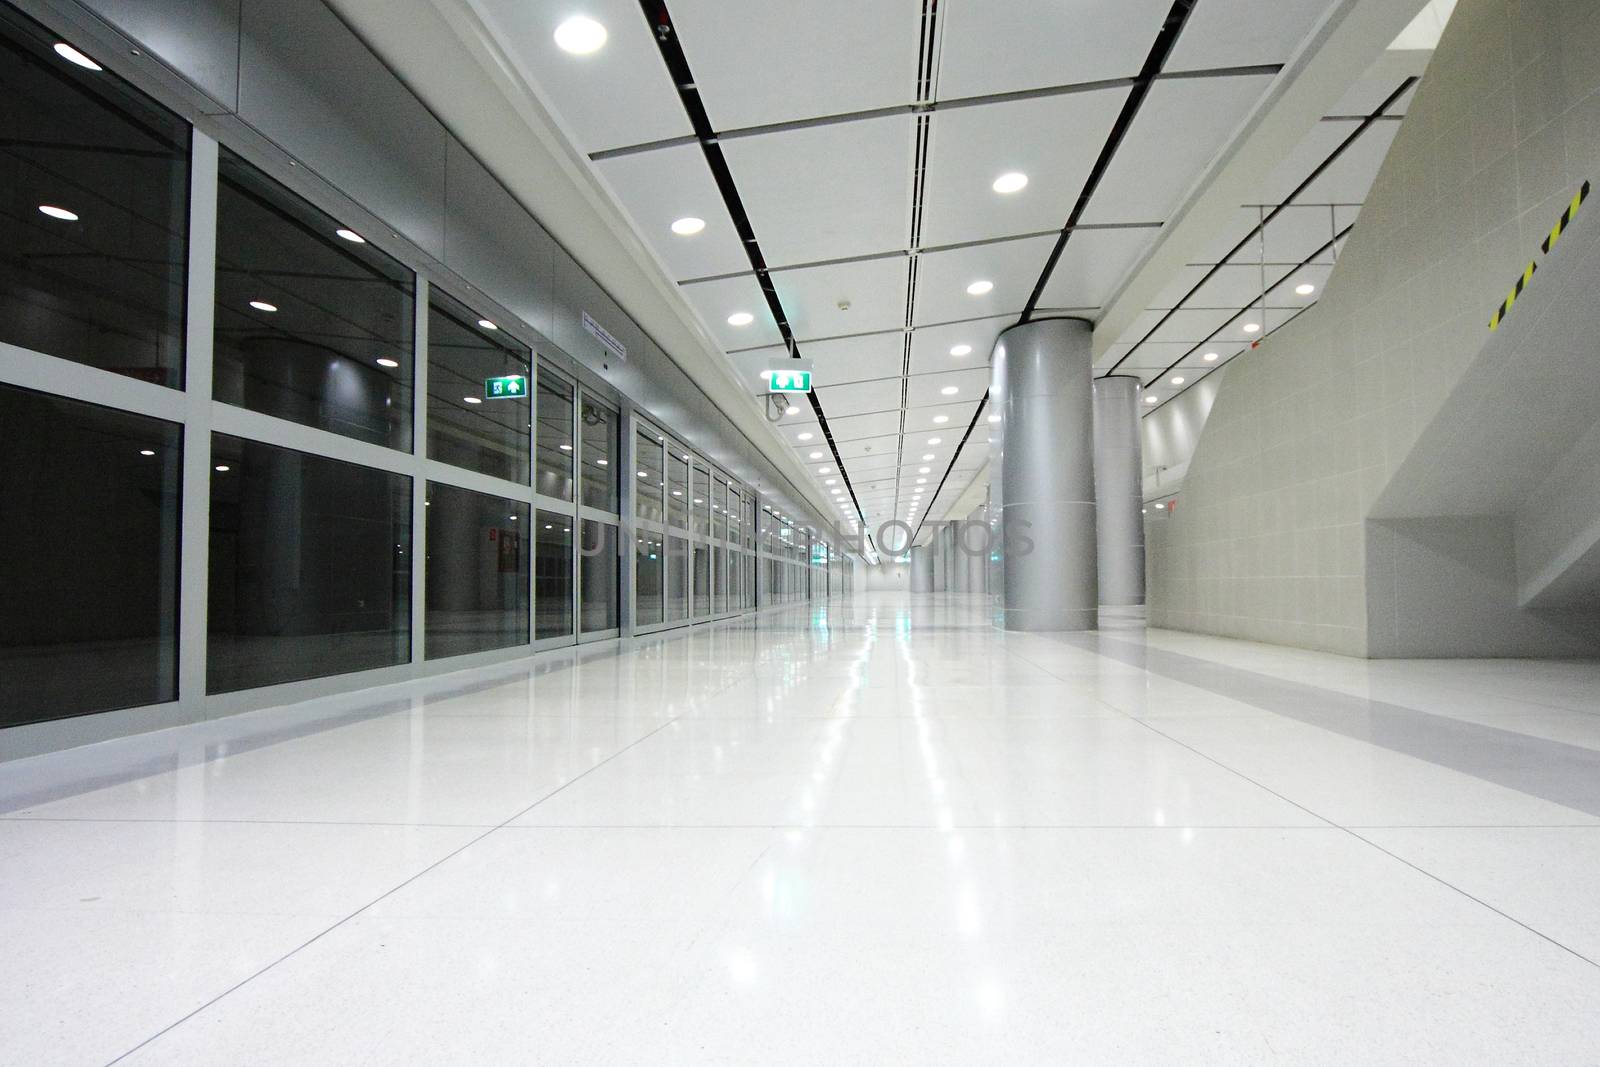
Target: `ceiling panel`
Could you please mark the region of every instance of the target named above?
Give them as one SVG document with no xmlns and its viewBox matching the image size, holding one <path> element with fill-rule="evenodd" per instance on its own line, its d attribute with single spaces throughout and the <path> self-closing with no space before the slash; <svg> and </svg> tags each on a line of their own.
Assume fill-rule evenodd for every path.
<svg viewBox="0 0 1600 1067">
<path fill-rule="evenodd" d="M 843 418 L 834 418 L 829 415 L 829 426 L 836 442 L 853 440 L 899 434 L 901 413 L 897 405 L 894 410 L 876 414 L 859 415 Z"/>
<path fill-rule="evenodd" d="M 1269 295 L 1268 305 L 1292 308 L 1310 304 L 1320 299 L 1333 271 L 1333 265 L 1319 263 L 1308 265 L 1288 273 Z M 1316 286 L 1312 294 L 1300 294 L 1294 290 L 1303 283 Z"/>
<path fill-rule="evenodd" d="M 1268 223 L 1263 233 L 1251 239 L 1235 256 L 1232 262 L 1247 265 L 1256 264 L 1263 261 L 1269 264 L 1297 264 L 1315 255 L 1331 259 L 1331 249 L 1324 249 L 1334 237 L 1341 222 L 1337 209 L 1331 206 L 1300 207 L 1291 205 L 1285 208 Z M 1274 284 L 1281 274 L 1270 269 L 1266 279 Z"/>
<path fill-rule="evenodd" d="M 1240 304 L 1232 308 L 1195 310 L 1181 309 L 1172 312 L 1165 322 L 1151 334 L 1150 341 L 1195 345 L 1207 340 L 1220 328 L 1237 315 Z"/>
<path fill-rule="evenodd" d="M 903 328 L 905 322 L 908 257 L 898 257 L 771 273 L 771 277 L 797 341 Z M 840 310 L 840 301 L 848 302 L 848 309 Z"/>
<path fill-rule="evenodd" d="M 806 0 L 803 6 L 769 0 L 672 0 L 672 19 L 714 128 L 722 130 L 908 104 L 914 99 L 921 4 L 916 0 Z"/>
<path fill-rule="evenodd" d="M 586 56 L 570 55 L 554 44 L 555 27 L 571 12 L 562 4 L 530 4 L 523 0 L 476 0 L 474 5 L 525 81 L 536 89 L 576 146 L 584 153 L 693 134 L 645 17 L 636 0 L 587 0 L 584 12 L 604 25 L 609 33 L 605 48 Z M 617 107 L 618 100 L 626 100 L 629 106 Z"/>
<path fill-rule="evenodd" d="M 1322 121 L 1314 125 L 1303 139 L 1293 147 L 1272 170 L 1261 177 L 1246 195 L 1250 203 L 1274 205 L 1282 202 L 1358 128 L 1358 122 Z M 1357 200 L 1364 199 L 1365 191 Z"/>
<path fill-rule="evenodd" d="M 1167 220 L 1204 169 L 1224 147 L 1261 98 L 1273 77 L 1257 75 L 1156 82 L 1083 217 L 1086 222 L 1127 222 Z"/>
<path fill-rule="evenodd" d="M 1180 71 L 1285 62 L 1295 54 L 1299 46 L 1333 4 L 1328 0 L 1228 0 L 1198 4 L 1186 25 L 1165 69 Z"/>
<path fill-rule="evenodd" d="M 1074 230 L 1043 294 L 1040 306 L 1063 309 L 1099 309 L 1109 302 L 1121 280 L 1155 242 L 1161 232 L 1157 229 Z"/>
<path fill-rule="evenodd" d="M 804 343 L 801 355 L 813 361 L 815 386 L 820 387 L 851 382 L 900 376 L 904 362 L 904 332 L 895 332 Z"/>
<path fill-rule="evenodd" d="M 898 413 L 901 403 L 901 378 L 896 378 L 842 385 L 822 386 L 816 390 L 832 428 L 841 417 L 893 410 Z"/>
<path fill-rule="evenodd" d="M 634 224 L 637 232 L 653 247 L 675 281 L 751 270 L 750 262 L 700 148 L 697 144 L 609 158 L 594 164 Z M 706 227 L 698 234 L 684 238 L 672 232 L 671 223 L 687 216 L 703 219 Z"/>
<path fill-rule="evenodd" d="M 908 245 L 913 120 L 909 116 L 866 120 L 723 140 L 721 145 L 769 267 L 776 268 L 903 249 Z"/>
<path fill-rule="evenodd" d="M 1362 203 L 1375 180 L 1401 125 L 1396 122 L 1380 122 L 1373 125 L 1297 198 L 1297 202 L 1336 203 Z"/>
<path fill-rule="evenodd" d="M 1016 322 L 1017 316 L 1013 314 L 965 322 L 917 328 L 912 334 L 911 372 L 917 374 L 988 365 L 998 333 Z M 971 351 L 961 356 L 951 355 L 951 349 L 962 345 L 970 347 Z"/>
<path fill-rule="evenodd" d="M 921 240 L 924 247 L 1061 228 L 1065 221 L 1129 92 L 1125 87 L 941 111 L 932 115 Z M 1028 175 L 1029 185 L 1014 194 L 997 194 L 991 186 L 998 175 L 1014 171 Z"/>
<path fill-rule="evenodd" d="M 850 469 L 854 469 L 854 461 L 863 457 L 888 455 L 892 459 L 896 454 L 898 443 L 898 434 L 889 434 L 873 438 L 863 438 L 836 442 L 838 450 Z"/>
<path fill-rule="evenodd" d="M 924 254 L 920 259 L 914 323 L 918 325 L 1017 313 L 1024 306 L 1056 238 L 1047 236 L 984 246 Z M 977 280 L 989 280 L 995 287 L 985 295 L 975 296 L 966 293 L 968 285 Z"/>
<path fill-rule="evenodd" d="M 907 432 L 935 432 L 955 429 L 963 431 L 970 421 L 976 403 L 952 403 L 941 397 L 941 403 L 915 407 L 907 410 L 905 424 Z"/>
<path fill-rule="evenodd" d="M 679 290 L 697 312 L 719 345 L 728 351 L 782 343 L 782 337 L 768 307 L 765 296 L 752 275 L 680 286 Z M 750 324 L 739 328 L 727 322 L 729 315 L 740 312 L 751 314 L 754 318 Z"/>
<path fill-rule="evenodd" d="M 1391 54 L 1381 60 L 1349 89 L 1344 97 L 1330 110 L 1330 114 L 1346 116 L 1368 116 L 1396 91 L 1412 71 L 1396 69 L 1400 64 L 1388 62 L 1396 57 Z M 1417 88 L 1416 84 L 1401 95 L 1385 114 L 1406 115 Z"/>
<path fill-rule="evenodd" d="M 1257 264 L 1228 264 L 1220 267 L 1187 304 L 1191 308 L 1243 308 L 1259 300 L 1263 291 L 1263 269 Z M 1288 268 L 1281 266 L 1270 266 L 1266 268 L 1265 281 L 1268 286 L 1274 285 L 1288 273 Z"/>
<path fill-rule="evenodd" d="M 982 398 L 990 383 L 990 373 L 986 367 L 944 373 L 914 376 L 908 380 L 907 399 L 912 408 L 938 405 L 957 405 L 967 401 L 974 402 Z M 959 392 L 949 395 L 943 395 L 944 388 L 955 388 Z"/>
<path fill-rule="evenodd" d="M 1138 73 L 1171 7 L 1169 0 L 1029 0 L 947 0 L 939 8 L 942 26 L 937 97 L 942 100 L 1133 76 Z"/>
<path fill-rule="evenodd" d="M 1133 374 L 1144 371 L 1144 377 L 1149 377 L 1149 373 L 1159 371 L 1181 359 L 1196 346 L 1192 342 L 1147 342 L 1133 349 L 1128 360 L 1119 367 L 1117 373 Z"/>
<path fill-rule="evenodd" d="M 1207 268 L 1200 266 L 1185 266 L 1180 268 L 1169 282 L 1158 292 L 1151 305 L 1154 308 L 1170 308 L 1176 306 L 1205 276 Z"/>
</svg>

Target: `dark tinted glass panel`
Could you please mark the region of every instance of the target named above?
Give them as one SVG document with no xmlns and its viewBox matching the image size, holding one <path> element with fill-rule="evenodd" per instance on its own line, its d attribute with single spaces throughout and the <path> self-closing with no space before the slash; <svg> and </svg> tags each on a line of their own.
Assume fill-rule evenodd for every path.
<svg viewBox="0 0 1600 1067">
<path fill-rule="evenodd" d="M 536 491 L 547 496 L 568 501 L 574 500 L 574 392 L 571 384 L 547 369 L 541 368 L 537 388 L 537 417 Z"/>
<path fill-rule="evenodd" d="M 404 476 L 275 446 L 218 434 L 212 440 L 214 470 L 211 481 L 207 690 L 216 693 L 394 665 L 410 659 L 411 480 Z"/>
<path fill-rule="evenodd" d="M 636 538 L 635 588 L 636 622 L 640 625 L 649 625 L 662 622 L 664 618 L 664 598 L 665 549 L 663 536 L 643 529 Z"/>
<path fill-rule="evenodd" d="M 337 236 L 343 225 L 223 149 L 219 169 L 215 341 L 214 396 L 220 401 L 387 447 L 410 451 L 414 321 L 412 272 L 373 246 Z"/>
<path fill-rule="evenodd" d="M 619 561 L 616 526 L 586 519 L 582 523 L 582 552 L 580 558 L 581 621 L 583 631 L 589 633 L 618 628 Z"/>
<path fill-rule="evenodd" d="M 0 711 L 0 727 L 172 700 L 176 697 L 176 611 L 181 433 L 176 424 L 0 385 Z"/>
<path fill-rule="evenodd" d="M 530 507 L 525 503 L 431 482 L 427 490 L 426 658 L 431 659 L 525 644 L 529 642 L 530 550 L 529 541 Z"/>
<path fill-rule="evenodd" d="M 428 458 L 527 485 L 529 475 L 532 365 L 530 352 L 453 298 L 433 287 L 430 291 L 428 335 Z M 497 390 L 488 383 L 509 378 Z"/>
<path fill-rule="evenodd" d="M 170 387 L 181 387 L 186 259 L 189 130 L 186 124 L 148 101 L 109 72 L 75 66 L 52 50 L 59 38 L 0 5 L 0 307 L 0 341 Z"/>
<path fill-rule="evenodd" d="M 674 451 L 673 443 L 668 441 L 668 489 L 667 498 L 668 520 L 671 525 L 680 529 L 688 529 L 689 473 L 689 464 L 681 451 Z"/>
<path fill-rule="evenodd" d="M 573 635 L 573 555 L 574 537 L 571 517 L 540 510 L 536 515 L 535 548 L 535 635 L 538 639 Z"/>
<path fill-rule="evenodd" d="M 693 547 L 693 611 L 695 618 L 704 617 L 710 613 L 710 558 L 709 545 L 697 542 Z"/>
<path fill-rule="evenodd" d="M 643 431 L 636 433 L 635 452 L 636 469 L 634 480 L 637 518 L 660 523 L 663 518 L 663 496 L 665 479 L 662 443 L 656 434 Z"/>
<path fill-rule="evenodd" d="M 669 552 L 667 576 L 667 620 L 672 622 L 688 618 L 688 595 L 689 543 L 685 538 L 669 537 Z"/>
<path fill-rule="evenodd" d="M 586 395 L 581 398 L 582 442 L 582 504 L 610 512 L 618 512 L 619 424 L 618 413 Z"/>
</svg>

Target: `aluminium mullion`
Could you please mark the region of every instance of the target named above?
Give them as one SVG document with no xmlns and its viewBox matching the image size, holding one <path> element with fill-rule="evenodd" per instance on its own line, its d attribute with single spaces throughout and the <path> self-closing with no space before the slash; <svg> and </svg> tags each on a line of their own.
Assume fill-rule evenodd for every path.
<svg viewBox="0 0 1600 1067">
<path fill-rule="evenodd" d="M 410 661 L 414 668 L 426 662 L 427 531 L 426 510 L 427 484 L 428 374 L 430 282 L 418 273 L 414 279 L 412 456 L 412 501 L 411 536 Z"/>
<path fill-rule="evenodd" d="M 218 210 L 218 142 L 195 128 L 191 130 L 188 264 L 184 352 L 183 431 L 178 609 L 178 697 L 181 714 L 190 721 L 211 717 L 207 687 L 211 478 L 211 446 L 213 415 L 213 362 Z"/>
</svg>

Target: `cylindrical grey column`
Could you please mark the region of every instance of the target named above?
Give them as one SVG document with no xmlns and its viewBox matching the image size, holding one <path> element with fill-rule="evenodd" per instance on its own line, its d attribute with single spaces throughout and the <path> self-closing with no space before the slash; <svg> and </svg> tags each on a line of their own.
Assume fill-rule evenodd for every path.
<svg viewBox="0 0 1600 1067">
<path fill-rule="evenodd" d="M 1119 606 L 1142 605 L 1145 601 L 1145 550 L 1142 499 L 1142 454 L 1139 406 L 1143 383 L 1138 377 L 1119 375 L 1096 379 L 1093 384 L 1094 418 L 1094 469 L 1096 494 L 1099 598 L 1101 604 Z"/>
<path fill-rule="evenodd" d="M 910 555 L 910 574 L 911 592 L 916 593 L 928 593 L 933 591 L 933 555 L 930 545 L 917 545 L 912 547 Z"/>
<path fill-rule="evenodd" d="M 927 547 L 931 558 L 932 586 L 931 591 L 937 593 L 945 592 L 947 588 L 947 573 L 946 569 L 947 557 L 945 553 L 941 527 L 935 526 L 933 538 Z"/>
<path fill-rule="evenodd" d="M 943 529 L 945 545 L 948 561 L 948 591 L 952 593 L 964 594 L 966 590 L 965 565 L 965 557 L 960 553 L 957 543 L 958 519 L 951 519 Z"/>
<path fill-rule="evenodd" d="M 1006 556 L 1002 610 L 1006 630 L 1067 631 L 1097 629 L 1098 605 L 1092 413 L 1092 325 L 1083 320 L 1055 318 L 1026 322 L 1000 333 L 993 356 L 991 394 L 1004 423 L 1004 443 L 999 465 Z"/>
<path fill-rule="evenodd" d="M 965 560 L 965 591 L 972 594 L 983 594 L 985 586 L 985 574 L 988 556 L 987 547 L 987 527 L 985 509 L 980 508 L 973 511 L 961 527 L 958 548 Z"/>
</svg>

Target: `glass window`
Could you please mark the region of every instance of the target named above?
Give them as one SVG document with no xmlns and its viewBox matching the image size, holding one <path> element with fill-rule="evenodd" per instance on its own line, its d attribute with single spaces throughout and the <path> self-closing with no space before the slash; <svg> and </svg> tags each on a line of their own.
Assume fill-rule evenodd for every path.
<svg viewBox="0 0 1600 1067">
<path fill-rule="evenodd" d="M 459 302 L 434 287 L 430 288 L 428 327 L 428 458 L 525 485 L 529 477 L 529 444 L 532 402 L 529 392 L 532 376 L 530 351 Z M 489 380 L 511 378 L 496 395 L 490 396 Z"/>
<path fill-rule="evenodd" d="M 722 545 L 714 545 L 713 550 L 714 597 L 714 610 L 718 615 L 728 612 L 728 552 Z"/>
<path fill-rule="evenodd" d="M 693 614 L 696 618 L 707 616 L 711 610 L 711 595 L 710 582 L 711 566 L 709 546 L 703 543 L 695 543 L 693 547 Z"/>
<path fill-rule="evenodd" d="M 535 538 L 535 639 L 573 635 L 573 534 L 571 517 L 542 510 L 537 512 Z"/>
<path fill-rule="evenodd" d="M 9 386 L 0 386 L 0 436 L 5 454 L 0 475 L 0 727 L 176 699 L 176 647 L 181 430 L 176 424 Z"/>
<path fill-rule="evenodd" d="M 718 540 L 725 540 L 727 536 L 727 484 L 719 474 L 713 473 L 712 478 L 711 514 L 712 520 L 712 536 Z"/>
<path fill-rule="evenodd" d="M 688 541 L 682 537 L 672 536 L 668 540 L 669 548 L 667 579 L 667 619 L 672 622 L 688 618 Z"/>
<path fill-rule="evenodd" d="M 412 448 L 413 300 L 414 277 L 410 270 L 224 148 L 219 165 L 214 370 L 214 396 L 218 401 L 406 452 Z"/>
<path fill-rule="evenodd" d="M 546 496 L 567 501 L 574 501 L 574 391 L 572 385 L 542 363 L 539 369 L 537 390 L 536 491 Z"/>
<path fill-rule="evenodd" d="M 219 693 L 404 663 L 410 659 L 411 480 L 404 476 L 218 433 L 212 439 L 214 469 L 211 482 L 207 691 Z"/>
<path fill-rule="evenodd" d="M 636 468 L 634 482 L 637 518 L 658 523 L 663 520 L 663 494 L 665 483 L 663 444 L 657 434 L 641 429 L 636 435 Z"/>
<path fill-rule="evenodd" d="M 528 538 L 529 504 L 430 481 L 427 488 L 426 658 L 430 659 L 527 644 L 529 640 L 530 555 Z"/>
<path fill-rule="evenodd" d="M 642 529 L 636 538 L 635 587 L 636 624 L 651 625 L 664 622 L 664 578 L 666 565 L 663 535 Z"/>
<path fill-rule="evenodd" d="M 619 511 L 618 492 L 619 415 L 616 411 L 600 403 L 585 392 L 581 400 L 582 434 L 582 505 L 614 513 Z"/>
<path fill-rule="evenodd" d="M 6 7 L 0 7 L 0 182 L 6 205 L 0 213 L 0 341 L 168 387 L 181 388 L 187 239 L 189 130 L 187 124 L 149 101 L 106 70 L 91 71 L 67 61 L 52 49 L 60 39 Z"/>
<path fill-rule="evenodd" d="M 669 441 L 667 445 L 669 478 L 667 502 L 669 524 L 680 529 L 688 529 L 688 504 L 690 496 L 689 473 L 689 465 L 687 454 L 681 451 L 681 447 Z"/>
<path fill-rule="evenodd" d="M 730 483 L 728 490 L 728 498 L 726 508 L 726 513 L 728 525 L 728 539 L 736 544 L 740 544 L 740 521 L 742 513 L 742 504 L 737 489 Z"/>
<path fill-rule="evenodd" d="M 696 465 L 693 474 L 694 481 L 691 500 L 693 519 L 693 532 L 702 535 L 709 534 L 709 515 L 710 479 L 706 469 Z"/>
<path fill-rule="evenodd" d="M 619 560 L 616 525 L 583 519 L 580 566 L 581 622 L 583 632 L 590 633 L 618 628 L 619 623 Z"/>
</svg>

